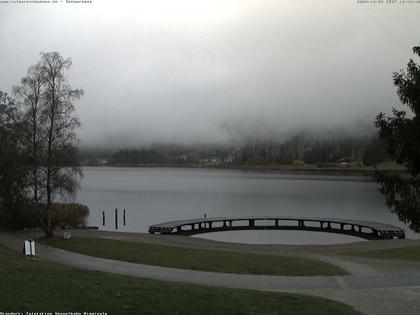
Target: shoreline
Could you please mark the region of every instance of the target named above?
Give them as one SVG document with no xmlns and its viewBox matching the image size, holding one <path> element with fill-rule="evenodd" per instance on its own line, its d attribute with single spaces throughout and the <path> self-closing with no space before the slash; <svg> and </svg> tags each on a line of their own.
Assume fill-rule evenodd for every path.
<svg viewBox="0 0 420 315">
<path fill-rule="evenodd" d="M 256 172 L 284 173 L 287 174 L 302 174 L 325 175 L 339 175 L 356 176 L 373 177 L 376 171 L 375 168 L 368 166 L 352 167 L 354 166 L 331 166 L 319 167 L 315 165 L 304 165 L 300 166 L 292 165 L 241 165 L 197 166 L 188 165 L 170 164 L 112 164 L 107 165 L 82 165 L 82 167 L 106 167 L 113 168 L 111 167 L 120 168 L 169 168 L 192 169 L 223 170 L 234 170 Z M 407 171 L 402 167 L 380 167 L 377 169 L 385 173 L 392 173 L 403 174 Z"/>
<path fill-rule="evenodd" d="M 255 244 L 224 241 L 181 235 L 152 234 L 145 232 L 135 232 L 113 231 L 97 229 L 78 229 L 72 228 L 67 231 L 71 231 L 72 238 L 100 238 L 131 241 L 153 244 L 184 247 L 194 249 L 220 249 L 243 252 L 254 253 L 261 253 L 265 251 L 267 255 L 274 254 L 286 254 L 296 252 L 308 252 L 322 254 L 331 254 L 340 253 L 344 251 L 357 250 L 363 251 L 374 250 L 400 248 L 415 245 L 420 245 L 420 239 L 409 239 L 411 238 L 402 239 L 362 240 L 349 243 L 327 244 L 284 244 L 280 243 L 272 244 L 263 243 L 259 244 Z M 42 238 L 44 234 L 43 230 L 31 229 L 26 229 L 15 231 L 0 231 L 0 235 L 9 235 L 26 239 L 36 238 Z M 57 228 L 54 233 L 56 238 L 64 238 L 64 230 Z"/>
</svg>

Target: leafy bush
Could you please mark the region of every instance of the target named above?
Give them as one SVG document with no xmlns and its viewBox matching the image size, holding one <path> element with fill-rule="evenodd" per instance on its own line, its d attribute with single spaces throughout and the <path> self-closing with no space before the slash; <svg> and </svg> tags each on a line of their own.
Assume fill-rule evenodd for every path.
<svg viewBox="0 0 420 315">
<path fill-rule="evenodd" d="M 89 208 L 85 205 L 77 203 L 59 204 L 55 203 L 53 206 L 55 221 L 55 225 L 64 228 L 68 226 L 71 227 L 81 227 L 86 225 L 86 220 L 89 214 Z"/>
<path fill-rule="evenodd" d="M 15 207 L 6 209 L 0 206 L 0 229 L 17 230 L 28 228 L 35 228 L 40 226 L 39 217 L 36 210 L 28 204 L 21 204 Z M 54 203 L 52 207 L 54 215 L 54 220 L 55 226 L 60 226 L 61 228 L 70 227 L 77 228 L 86 226 L 86 221 L 89 214 L 89 209 L 86 205 L 75 203 L 64 204 L 60 203 Z M 40 210 L 41 214 L 46 211 L 46 204 L 40 204 Z"/>
</svg>

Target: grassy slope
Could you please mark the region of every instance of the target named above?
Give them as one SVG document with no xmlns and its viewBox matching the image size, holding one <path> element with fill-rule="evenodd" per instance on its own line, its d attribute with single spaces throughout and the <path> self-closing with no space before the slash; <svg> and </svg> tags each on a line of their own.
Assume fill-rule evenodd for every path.
<svg viewBox="0 0 420 315">
<path fill-rule="evenodd" d="M 355 256 L 378 259 L 397 259 L 401 260 L 420 261 L 420 246 L 410 246 L 408 247 L 397 248 L 391 249 L 385 249 L 369 251 L 355 252 L 354 251 L 345 253 L 343 254 Z"/>
<path fill-rule="evenodd" d="M 283 275 L 292 276 L 321 276 L 342 275 L 347 274 L 345 270 L 331 264 L 303 258 L 248 254 L 223 251 L 189 249 L 178 247 L 102 239 L 74 239 L 70 240 L 52 239 L 43 239 L 41 242 L 48 245 L 80 253 L 98 257 L 161 266 L 188 269 L 230 273 L 247 274 Z"/>
<path fill-rule="evenodd" d="M 20 311 L 42 312 L 64 311 L 81 312 L 85 311 L 98 312 L 108 312 L 108 314 L 260 314 L 359 314 L 350 307 L 341 303 L 325 299 L 294 294 L 268 293 L 246 290 L 214 288 L 202 286 L 171 283 L 120 276 L 98 272 L 85 271 L 43 261 L 26 259 L 0 245 L 0 312 Z"/>
</svg>

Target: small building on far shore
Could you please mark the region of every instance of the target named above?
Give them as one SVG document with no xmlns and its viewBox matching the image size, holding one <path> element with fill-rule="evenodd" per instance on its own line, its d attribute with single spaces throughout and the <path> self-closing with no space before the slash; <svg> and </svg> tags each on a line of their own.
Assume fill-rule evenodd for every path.
<svg viewBox="0 0 420 315">
<path fill-rule="evenodd" d="M 336 163 L 337 166 L 344 167 L 359 167 L 363 166 L 363 162 L 361 160 L 357 160 L 350 158 L 340 158 Z"/>
</svg>

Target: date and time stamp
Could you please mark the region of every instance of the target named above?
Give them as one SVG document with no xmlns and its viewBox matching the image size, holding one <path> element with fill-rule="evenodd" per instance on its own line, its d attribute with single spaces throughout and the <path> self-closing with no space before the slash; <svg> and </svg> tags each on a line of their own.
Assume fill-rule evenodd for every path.
<svg viewBox="0 0 420 315">
<path fill-rule="evenodd" d="M 95 0 L 0 0 L 0 4 L 19 5 L 25 5 L 48 4 L 55 5 L 72 4 L 81 4 L 79 5 L 93 4 Z M 355 4 L 366 5 L 401 5 L 420 4 L 420 0 L 354 0 Z"/>
<path fill-rule="evenodd" d="M 356 3 L 359 4 L 364 4 L 383 5 L 395 5 L 414 4 L 420 4 L 420 0 L 356 0 Z"/>
<path fill-rule="evenodd" d="M 69 4 L 81 4 L 79 5 L 93 4 L 94 0 L 0 0 L 0 4 L 8 5 L 35 5 L 42 4 L 46 5 L 50 4 L 52 5 Z"/>
</svg>

